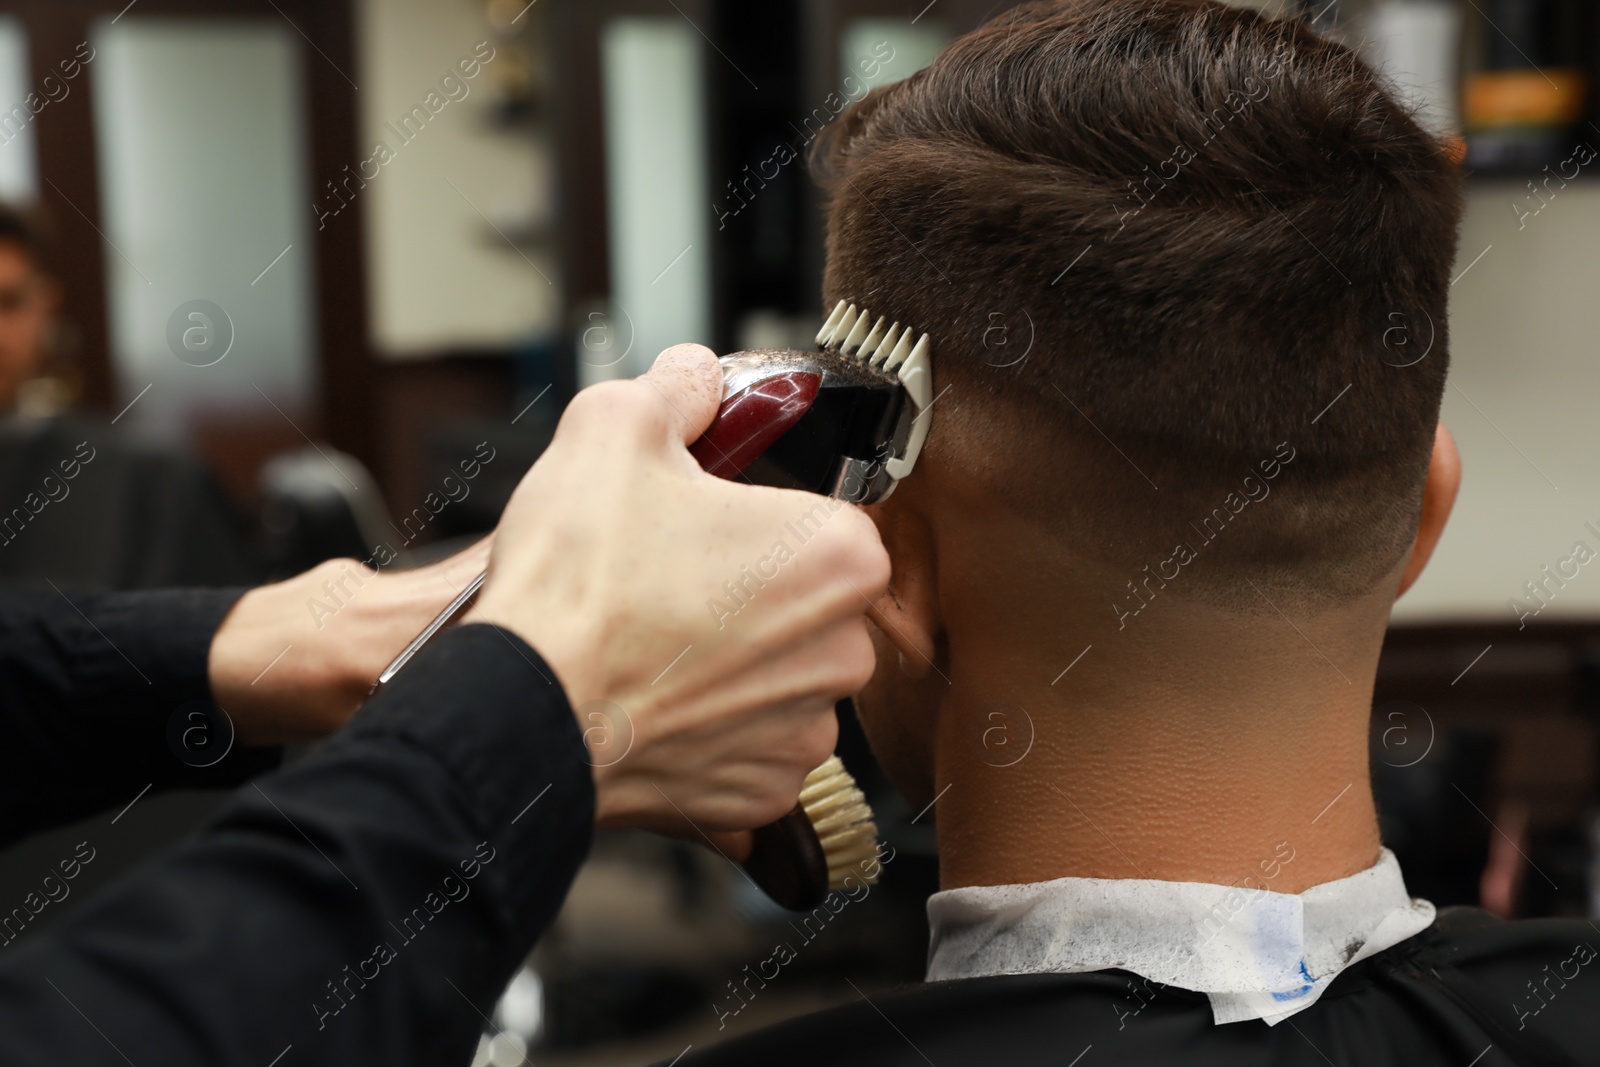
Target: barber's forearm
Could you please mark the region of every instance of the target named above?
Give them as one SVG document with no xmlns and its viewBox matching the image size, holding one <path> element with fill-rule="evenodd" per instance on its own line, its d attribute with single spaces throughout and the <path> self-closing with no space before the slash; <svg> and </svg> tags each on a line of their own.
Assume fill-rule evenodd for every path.
<svg viewBox="0 0 1600 1067">
<path fill-rule="evenodd" d="M 19 1062 L 122 1063 L 261 1067 L 292 1045 L 293 1063 L 308 1064 L 468 1062 L 482 1017 L 556 910 L 588 848 L 594 817 L 593 782 L 578 724 L 548 665 L 516 636 L 476 625 L 444 634 L 335 738 L 292 767 L 243 788 L 204 835 L 111 889 L 57 927 L 0 951 L 0 1027 L 6 1051 Z"/>
<path fill-rule="evenodd" d="M 241 589 L 102 593 L 50 588 L 8 591 L 0 603 L 0 749 L 0 844 L 123 802 L 147 787 L 231 785 L 275 762 L 276 754 L 237 750 L 207 768 L 196 767 L 210 758 L 182 760 L 169 739 L 168 724 L 209 698 L 208 653 L 214 631 L 242 594 Z"/>
<path fill-rule="evenodd" d="M 489 539 L 436 564 L 412 570 L 372 570 L 351 559 L 332 560 L 295 577 L 249 591 L 223 621 L 210 650 L 210 677 L 217 702 L 227 709 L 245 743 L 270 744 L 321 738 L 340 728 L 363 702 L 381 670 L 488 564 Z"/>
</svg>

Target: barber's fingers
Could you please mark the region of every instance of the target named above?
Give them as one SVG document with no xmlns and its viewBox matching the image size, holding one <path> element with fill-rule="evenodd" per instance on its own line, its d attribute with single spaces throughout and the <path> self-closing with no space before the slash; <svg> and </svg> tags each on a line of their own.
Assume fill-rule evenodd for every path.
<svg viewBox="0 0 1600 1067">
<path fill-rule="evenodd" d="M 790 525 L 795 525 L 793 514 L 814 516 L 821 507 L 832 512 L 823 527 L 794 552 L 793 578 L 796 586 L 812 590 L 836 600 L 839 614 L 865 617 L 887 592 L 891 573 L 891 563 L 877 526 L 865 512 L 855 506 L 834 500 L 817 504 L 817 497 L 794 493 L 802 509 L 810 502 L 810 509 L 791 513 Z"/>
<path fill-rule="evenodd" d="M 555 442 L 574 446 L 591 457 L 605 452 L 620 458 L 642 449 L 652 453 L 669 443 L 678 447 L 698 439 L 714 419 L 721 403 L 722 373 L 715 355 L 705 347 L 686 343 L 664 350 L 650 371 L 636 379 L 614 379 L 585 388 L 576 395 L 562 415 Z"/>
<path fill-rule="evenodd" d="M 854 614 L 817 629 L 787 634 L 782 641 L 762 650 L 754 667 L 724 684 L 725 698 L 752 708 L 774 709 L 763 712 L 762 725 L 786 734 L 779 739 L 786 756 L 806 774 L 832 754 L 834 736 L 805 735 L 806 725 L 775 710 L 783 708 L 833 707 L 838 701 L 856 695 L 870 681 L 876 666 L 876 655 L 867 620 Z"/>
<path fill-rule="evenodd" d="M 675 437 L 687 445 L 697 440 L 710 425 L 719 410 L 723 389 L 723 377 L 720 364 L 711 349 L 695 344 L 680 344 L 667 349 L 659 355 L 651 369 L 637 380 L 653 389 L 666 405 Z"/>
<path fill-rule="evenodd" d="M 794 809 L 806 777 L 832 754 L 837 742 L 837 721 L 833 701 L 810 698 L 776 705 L 742 729 L 739 737 L 704 735 L 684 746 L 678 763 L 645 781 L 629 783 L 639 799 L 655 810 L 655 817 L 639 825 L 674 836 L 703 841 L 709 836 L 752 829 L 775 821 Z M 670 807 L 659 802 L 663 796 L 670 801 Z"/>
</svg>

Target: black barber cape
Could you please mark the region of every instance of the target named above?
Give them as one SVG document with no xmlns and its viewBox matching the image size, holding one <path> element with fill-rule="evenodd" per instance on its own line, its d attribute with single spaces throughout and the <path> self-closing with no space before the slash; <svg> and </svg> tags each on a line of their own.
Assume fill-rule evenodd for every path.
<svg viewBox="0 0 1600 1067">
<path fill-rule="evenodd" d="M 1447 909 L 1430 929 L 1349 968 L 1333 981 L 1318 1002 L 1272 1027 L 1256 1020 L 1216 1026 L 1205 995 L 1157 985 L 1124 972 L 992 977 L 929 984 L 784 1023 L 683 1058 L 676 1067 L 817 1065 L 916 1067 L 1352 1067 L 1594 1067 L 1600 1060 L 1600 932 L 1583 919 L 1503 922 L 1475 909 Z"/>
<path fill-rule="evenodd" d="M 243 786 L 201 834 L 115 883 L 46 930 L 28 924 L 92 858 L 93 844 L 64 856 L 23 899 L 0 901 L 0 1064 L 138 1067 L 469 1064 L 487 1011 L 557 909 L 588 848 L 593 824 L 593 782 L 573 713 L 549 666 L 514 634 L 480 624 L 443 634 L 336 736 L 296 764 Z M 208 696 L 207 657 L 212 635 L 239 592 L 66 595 L 47 589 L 0 595 L 0 843 L 104 809 L 107 822 L 143 789 L 240 780 L 262 766 L 261 754 L 235 753 L 213 768 L 196 772 L 177 757 L 168 733 L 174 712 Z"/>
</svg>

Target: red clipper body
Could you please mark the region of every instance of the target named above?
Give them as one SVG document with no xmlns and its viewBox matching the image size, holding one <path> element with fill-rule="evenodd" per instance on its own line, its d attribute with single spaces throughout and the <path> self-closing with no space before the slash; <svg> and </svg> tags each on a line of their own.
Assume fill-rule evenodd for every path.
<svg viewBox="0 0 1600 1067">
<path fill-rule="evenodd" d="M 708 472 L 726 478 L 811 491 L 861 504 L 874 503 L 886 498 L 914 464 L 928 430 L 924 413 L 933 401 L 928 339 L 895 325 L 871 324 L 869 313 L 841 303 L 818 336 L 819 351 L 753 350 L 722 357 L 725 393 L 716 420 L 689 450 Z"/>
</svg>

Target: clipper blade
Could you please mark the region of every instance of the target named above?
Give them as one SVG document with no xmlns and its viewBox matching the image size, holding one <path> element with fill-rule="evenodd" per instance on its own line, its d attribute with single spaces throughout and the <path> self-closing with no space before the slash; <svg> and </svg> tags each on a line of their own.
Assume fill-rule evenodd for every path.
<svg viewBox="0 0 1600 1067">
<path fill-rule="evenodd" d="M 925 442 L 930 422 L 926 415 L 933 402 L 931 355 L 932 343 L 929 335 L 897 321 L 886 325 L 887 316 L 874 317 L 868 309 L 840 299 L 815 338 L 820 350 L 833 353 L 889 376 L 904 388 L 915 410 L 903 450 L 884 465 L 896 482 L 911 471 Z"/>
</svg>

